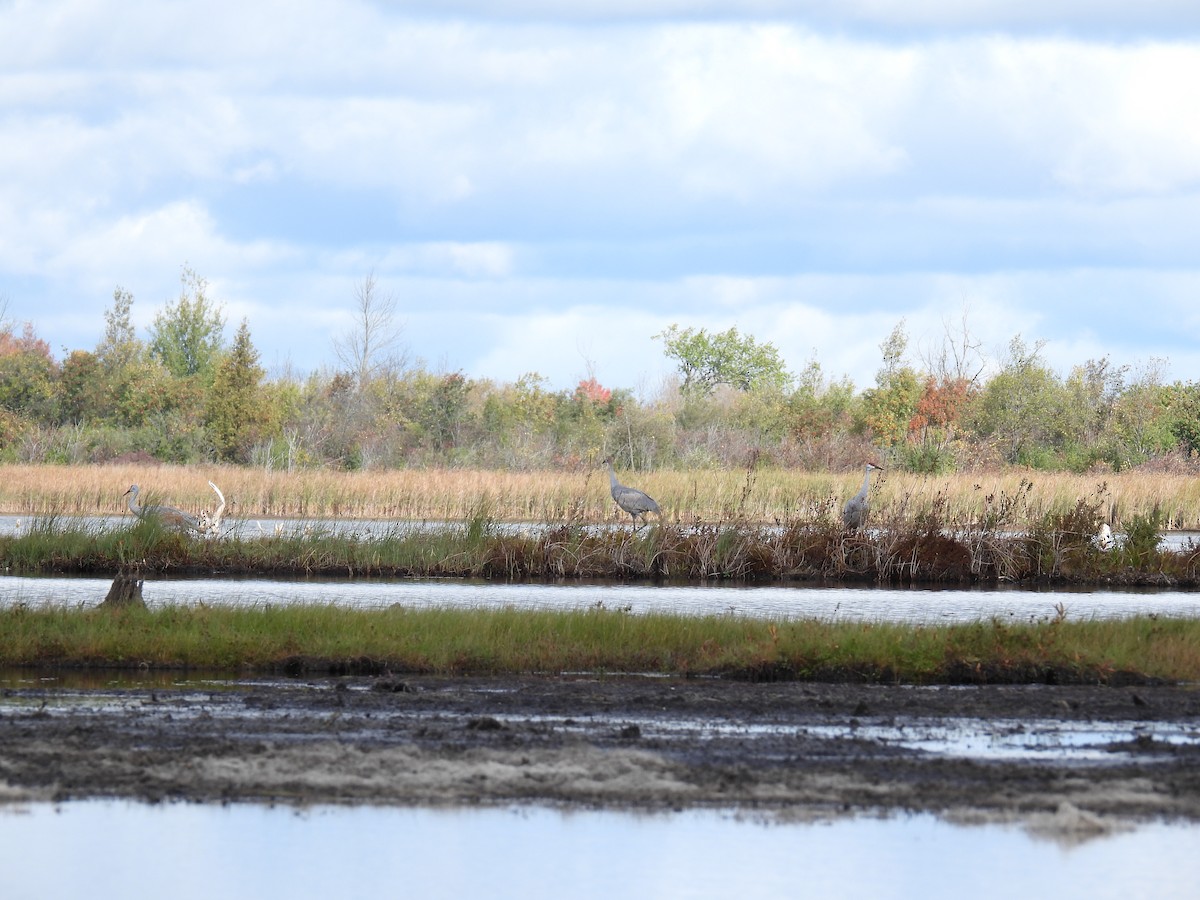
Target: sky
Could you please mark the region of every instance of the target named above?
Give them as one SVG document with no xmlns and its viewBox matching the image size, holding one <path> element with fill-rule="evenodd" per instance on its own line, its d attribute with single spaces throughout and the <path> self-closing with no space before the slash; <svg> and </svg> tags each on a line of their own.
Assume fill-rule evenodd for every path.
<svg viewBox="0 0 1200 900">
<path fill-rule="evenodd" d="M 1200 382 L 1200 7 L 1194 0 L 700 0 L 410 0 L 406 2 L 0 0 L 0 298 L 10 323 L 30 322 L 57 354 L 97 346 L 116 287 L 133 293 L 133 318 L 144 336 L 158 311 L 179 297 L 185 269 L 204 277 L 232 335 L 244 317 L 269 373 L 337 368 L 334 341 L 352 331 L 356 290 L 371 276 L 381 295 L 393 298 L 409 355 L 431 369 L 508 382 L 535 371 L 557 390 L 594 375 L 603 385 L 654 395 L 674 370 L 655 335 L 672 326 L 738 331 L 775 345 L 793 373 L 816 360 L 827 377 L 873 385 L 885 339 L 902 322 L 917 366 L 965 328 L 994 368 L 1018 335 L 1058 372 L 1104 356 L 1134 373 L 1158 366 L 1166 379 Z"/>
</svg>

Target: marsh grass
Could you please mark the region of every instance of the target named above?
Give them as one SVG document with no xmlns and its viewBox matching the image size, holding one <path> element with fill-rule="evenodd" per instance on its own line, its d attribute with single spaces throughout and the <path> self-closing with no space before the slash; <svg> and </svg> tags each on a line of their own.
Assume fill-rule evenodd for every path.
<svg viewBox="0 0 1200 900">
<path fill-rule="evenodd" d="M 1113 683 L 1143 680 L 1194 681 L 1200 676 L 1200 620 L 1137 618 L 1131 620 L 1070 622 L 1061 617 L 1021 625 L 994 621 L 937 627 L 802 620 L 767 621 L 730 616 L 637 615 L 601 607 L 569 612 L 434 608 L 353 610 L 327 604 L 295 607 L 180 607 L 101 610 L 8 608 L 0 611 L 0 664 L 11 666 L 185 668 L 287 673 L 480 675 L 579 672 L 715 676 L 764 680 L 796 679 L 909 683 L 993 683 L 998 682 Z"/>
<path fill-rule="evenodd" d="M 938 500 L 915 515 L 877 516 L 877 525 L 865 531 L 844 531 L 829 505 L 812 517 L 773 527 L 744 521 L 649 524 L 638 528 L 577 523 L 520 528 L 502 527 L 492 518 L 490 502 L 476 506 L 468 520 L 420 529 L 395 526 L 380 533 L 336 531 L 322 527 L 285 530 L 279 534 L 247 537 L 236 533 L 216 541 L 194 538 L 145 520 L 114 527 L 84 524 L 79 518 L 40 516 L 24 533 L 0 536 L 0 563 L 15 574 L 112 574 L 134 568 L 141 576 L 184 575 L 477 577 L 506 580 L 597 579 L 671 581 L 818 582 L 980 584 L 1037 580 L 1046 583 L 1200 586 L 1200 548 L 1190 545 L 1175 551 L 1160 549 L 1157 517 L 1134 518 L 1136 526 L 1120 547 L 1104 553 L 1094 542 L 1103 511 L 1097 498 L 1081 498 L 1072 508 L 1034 518 L 1010 497 L 978 521 L 948 525 Z"/>
<path fill-rule="evenodd" d="M 17 515 L 105 515 L 123 513 L 122 493 L 133 482 L 170 504 L 196 513 L 215 505 L 208 479 L 219 485 L 229 500 L 228 516 L 466 521 L 485 507 L 495 521 L 571 523 L 617 522 L 623 517 L 609 498 L 607 482 L 593 469 L 527 472 L 429 469 L 356 472 L 314 471 L 276 472 L 234 467 L 36 466 L 0 465 L 0 512 Z M 925 476 L 890 471 L 872 481 L 872 516 L 912 519 L 936 507 L 939 517 L 952 527 L 983 521 L 991 514 L 1007 515 L 1003 503 L 1017 499 L 1027 522 L 1070 510 L 1081 497 L 1097 497 L 1103 517 L 1120 531 L 1133 516 L 1158 514 L 1162 529 L 1200 529 L 1200 478 L 1137 471 L 1093 476 L 1008 471 Z M 822 510 L 836 508 L 858 488 L 860 473 L 811 473 L 751 466 L 744 470 L 658 471 L 620 475 L 658 500 L 667 523 L 730 521 L 769 524 L 811 519 Z"/>
</svg>

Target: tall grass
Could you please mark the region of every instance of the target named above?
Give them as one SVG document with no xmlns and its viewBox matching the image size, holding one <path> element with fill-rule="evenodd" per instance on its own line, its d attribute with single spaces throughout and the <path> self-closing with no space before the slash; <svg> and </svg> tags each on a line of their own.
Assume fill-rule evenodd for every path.
<svg viewBox="0 0 1200 900">
<path fill-rule="evenodd" d="M 492 518 L 517 522 L 614 522 L 624 517 L 609 498 L 607 480 L 598 468 L 564 471 L 396 470 L 363 472 L 305 471 L 290 473 L 231 467 L 36 466 L 0 465 L 0 512 L 28 516 L 54 514 L 87 515 L 122 513 L 124 489 L 135 482 L 164 502 L 197 512 L 215 506 L 207 480 L 217 482 L 230 502 L 226 516 L 321 517 L 411 520 L 465 520 L 486 504 Z M 1157 473 L 1132 472 L 1097 476 L 1012 471 L 927 477 L 891 471 L 872 481 L 873 513 L 883 518 L 916 517 L 934 510 L 951 527 L 980 520 L 1006 496 L 1022 495 L 1026 522 L 1071 509 L 1081 497 L 1097 497 L 1103 516 L 1119 529 L 1133 516 L 1159 515 L 1164 529 L 1200 529 L 1200 479 Z M 714 522 L 785 523 L 835 509 L 859 487 L 861 474 L 803 473 L 781 469 L 721 470 L 621 473 L 621 478 L 656 497 L 669 523 Z"/>
<path fill-rule="evenodd" d="M 601 608 L 569 612 L 461 609 L 350 610 L 329 605 L 271 608 L 185 608 L 97 610 L 11 608 L 0 611 L 0 665 L 166 667 L 278 672 L 504 674 L 580 671 L 747 678 L 904 682 L 1110 682 L 1133 679 L 1196 680 L 1200 675 L 1200 620 L 1151 619 L 1070 622 L 1060 619 L 1016 625 L 997 621 L 935 627 L 800 620 L 767 621 L 730 616 L 637 615 Z"/>
<path fill-rule="evenodd" d="M 135 573 L 141 575 L 375 576 L 478 577 L 505 580 L 589 579 L 684 581 L 861 582 L 887 584 L 941 583 L 964 584 L 1037 580 L 1048 583 L 1200 586 L 1200 549 L 1190 544 L 1174 551 L 1158 547 L 1157 519 L 1142 519 L 1123 544 L 1106 552 L 1094 540 L 1100 516 L 1096 501 L 1079 500 L 1073 508 L 1019 526 L 1022 498 L 1008 498 L 981 519 L 950 528 L 933 509 L 916 517 L 884 519 L 868 531 L 846 532 L 834 516 L 823 514 L 777 527 L 738 522 L 605 527 L 579 523 L 515 529 L 498 525 L 482 506 L 466 521 L 419 529 L 396 526 L 375 535 L 291 528 L 276 536 L 230 536 L 215 540 L 196 539 L 146 521 L 115 527 L 82 524 L 78 519 L 39 516 L 23 533 L 0 536 L 0 563 L 11 573 Z"/>
</svg>

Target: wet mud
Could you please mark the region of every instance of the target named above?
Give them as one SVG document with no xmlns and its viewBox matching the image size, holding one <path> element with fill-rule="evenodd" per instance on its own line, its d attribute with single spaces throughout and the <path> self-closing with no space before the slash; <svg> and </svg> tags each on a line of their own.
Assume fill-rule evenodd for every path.
<svg viewBox="0 0 1200 900">
<path fill-rule="evenodd" d="M 894 686 L 740 682 L 629 677 L 409 678 L 382 676 L 235 682 L 199 681 L 96 688 L 29 679 L 0 692 L 0 801 L 113 797 L 150 801 L 467 805 L 541 804 L 564 808 L 648 809 L 731 808 L 778 817 L 806 819 L 907 811 L 931 812 L 957 821 L 1018 821 L 1060 832 L 1098 833 L 1153 819 L 1200 821 L 1200 690 L 1186 686 Z"/>
</svg>

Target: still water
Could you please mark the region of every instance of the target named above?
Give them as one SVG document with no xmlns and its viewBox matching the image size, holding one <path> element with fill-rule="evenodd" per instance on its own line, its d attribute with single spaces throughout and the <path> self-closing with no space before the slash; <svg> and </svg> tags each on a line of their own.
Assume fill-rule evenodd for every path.
<svg viewBox="0 0 1200 900">
<path fill-rule="evenodd" d="M 148 606 L 227 605 L 271 606 L 330 603 L 357 608 L 382 608 L 397 604 L 413 608 L 436 607 L 513 608 L 536 610 L 573 610 L 599 606 L 641 614 L 659 612 L 687 615 L 733 615 L 779 619 L 792 618 L 940 623 L 1000 619 L 1030 621 L 1057 616 L 1059 607 L 1074 620 L 1152 615 L 1192 617 L 1200 615 L 1200 591 L 1134 590 L 914 589 L 835 587 L 622 584 L 618 583 L 505 583 L 451 579 L 300 580 L 205 579 L 146 580 L 142 594 Z M 0 576 L 0 606 L 92 606 L 104 600 L 112 579 Z"/>
<path fill-rule="evenodd" d="M 156 893 L 174 900 L 276 896 L 545 897 L 918 897 L 924 900 L 1026 896 L 1192 898 L 1200 881 L 1200 826 L 1157 822 L 1075 841 L 1011 825 L 956 826 L 930 816 L 862 817 L 815 823 L 769 823 L 712 810 L 653 815 L 537 808 L 440 810 L 366 807 L 319 807 L 306 810 L 262 806 L 146 805 L 114 801 L 81 801 L 62 804 L 0 804 L 0 847 L 5 849 L 0 898 L 123 897 Z M 820 588 L 787 586 L 571 584 L 525 584 L 421 579 L 306 581 L 212 579 L 147 580 L 143 592 L 147 605 L 280 605 L 327 602 L 356 608 L 457 607 L 570 610 L 602 606 L 631 612 L 928 623 L 1002 619 L 1038 621 L 1064 613 L 1072 620 L 1136 615 L 1200 616 L 1200 591 Z M 0 577 L 0 605 L 92 607 L 106 596 L 111 579 Z M 926 752 L 961 752 L 974 757 L 1029 752 L 1028 740 L 1011 747 L 993 738 L 947 732 L 942 722 L 880 739 L 918 741 Z M 1068 731 L 1040 741 L 1034 749 L 1049 761 L 1081 753 L 1112 736 Z M 1196 741 L 1196 730 L 1186 726 L 1178 741 Z M 255 532 L 273 533 L 274 523 L 253 523 Z M 23 524 L 0 520 L 0 533 Z"/>
<path fill-rule="evenodd" d="M 258 806 L 142 805 L 113 801 L 0 806 L 0 846 L 5 848 L 4 895 L 9 900 L 55 897 L 111 898 L 152 895 L 172 898 L 352 897 L 489 898 L 736 897 L 740 900 L 798 896 L 860 898 L 1009 898 L 1014 897 L 1193 898 L 1200 879 L 1200 830 L 1160 822 L 1084 840 L 1052 838 L 1012 825 L 954 826 L 927 815 L 847 819 L 815 823 L 768 823 L 713 811 L 647 815 L 526 809 L 451 810 L 319 807 L 306 810 Z"/>
<path fill-rule="evenodd" d="M 348 536 L 366 540 L 466 527 L 462 520 L 438 520 L 303 518 L 233 517 L 224 520 L 222 536 L 246 539 L 265 537 L 304 537 L 316 535 Z M 136 521 L 130 513 L 124 511 L 115 515 L 74 516 L 65 515 L 48 518 L 35 516 L 6 514 L 0 515 L 0 535 L 19 535 L 40 524 L 52 523 L 54 527 L 76 527 L 95 530 L 111 530 L 132 526 Z M 1200 531 L 1173 530 L 1162 533 L 1159 545 L 1162 549 L 1176 551 L 1200 549 Z M 499 522 L 491 521 L 488 528 L 501 533 L 536 535 L 564 523 Z M 623 518 L 587 526 L 588 530 L 599 531 L 629 527 L 629 522 Z M 1119 544 L 1124 538 L 1122 533 L 1114 532 L 1114 538 Z M 763 526 L 768 531 L 779 530 L 770 526 Z"/>
</svg>

